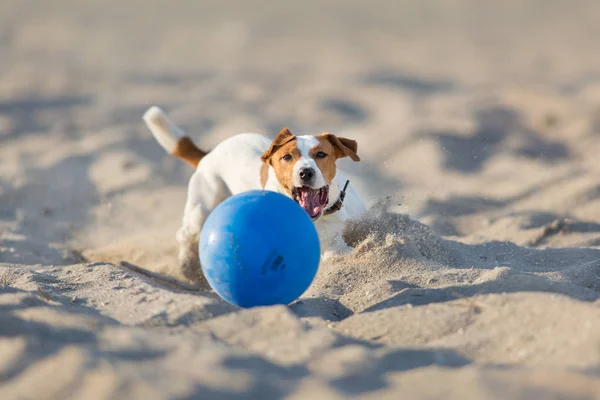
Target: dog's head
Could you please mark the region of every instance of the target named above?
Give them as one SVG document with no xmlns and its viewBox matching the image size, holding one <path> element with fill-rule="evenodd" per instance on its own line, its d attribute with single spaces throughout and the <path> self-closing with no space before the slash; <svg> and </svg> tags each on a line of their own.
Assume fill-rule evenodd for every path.
<svg viewBox="0 0 600 400">
<path fill-rule="evenodd" d="M 317 135 L 295 136 L 285 127 L 276 137 L 269 148 L 261 157 L 262 161 L 272 167 L 280 184 L 288 193 L 308 214 L 314 220 L 318 219 L 322 214 L 329 201 L 329 186 L 336 175 L 336 161 L 341 158 L 349 157 L 354 161 L 360 161 L 357 151 L 357 142 L 353 140 L 336 136 L 329 133 L 324 133 Z"/>
</svg>

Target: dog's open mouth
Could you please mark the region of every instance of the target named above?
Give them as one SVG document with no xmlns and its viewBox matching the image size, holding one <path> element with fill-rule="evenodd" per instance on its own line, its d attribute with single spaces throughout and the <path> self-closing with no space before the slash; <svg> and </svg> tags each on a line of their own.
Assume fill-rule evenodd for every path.
<svg viewBox="0 0 600 400">
<path fill-rule="evenodd" d="M 314 189 L 304 186 L 302 187 L 297 187 L 292 190 L 292 197 L 308 214 L 313 220 L 320 216 L 328 202 L 329 189 L 327 185 L 318 189 Z"/>
</svg>

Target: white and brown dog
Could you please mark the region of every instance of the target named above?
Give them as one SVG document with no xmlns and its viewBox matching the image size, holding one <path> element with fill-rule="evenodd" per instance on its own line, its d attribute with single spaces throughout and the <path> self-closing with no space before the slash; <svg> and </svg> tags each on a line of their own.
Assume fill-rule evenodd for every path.
<svg viewBox="0 0 600 400">
<path fill-rule="evenodd" d="M 349 249 L 341 237 L 346 222 L 360 217 L 367 211 L 364 203 L 336 165 L 336 160 L 348 156 L 354 161 L 359 161 L 356 141 L 325 133 L 318 135 L 295 136 L 286 128 L 280 131 L 273 141 L 263 135 L 252 133 L 244 133 L 228 138 L 208 153 L 197 148 L 189 137 L 168 118 L 159 107 L 151 107 L 142 117 L 160 145 L 170 154 L 182 159 L 197 169 L 189 181 L 187 200 L 182 225 L 176 236 L 179 243 L 179 261 L 182 272 L 188 279 L 198 282 L 203 280 L 198 254 L 198 239 L 203 223 L 211 211 L 221 202 L 230 196 L 245 191 L 260 189 L 276 191 L 294 199 L 307 213 L 315 223 L 319 234 L 322 254 L 343 252 Z"/>
</svg>

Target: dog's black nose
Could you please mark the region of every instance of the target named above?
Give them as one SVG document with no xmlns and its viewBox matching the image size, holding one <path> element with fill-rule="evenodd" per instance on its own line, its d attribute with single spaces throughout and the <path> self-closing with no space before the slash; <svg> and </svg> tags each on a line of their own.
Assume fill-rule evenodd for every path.
<svg viewBox="0 0 600 400">
<path fill-rule="evenodd" d="M 299 175 L 302 181 L 306 183 L 307 182 L 311 181 L 314 177 L 315 176 L 315 172 L 313 168 L 304 168 L 300 170 Z"/>
</svg>

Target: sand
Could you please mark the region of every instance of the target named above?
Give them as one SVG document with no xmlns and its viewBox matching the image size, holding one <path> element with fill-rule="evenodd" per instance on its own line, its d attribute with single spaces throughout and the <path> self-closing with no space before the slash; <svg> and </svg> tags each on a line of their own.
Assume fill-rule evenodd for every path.
<svg viewBox="0 0 600 400">
<path fill-rule="evenodd" d="M 0 12 L 0 399 L 249 398 L 331 399 L 357 397 L 369 399 L 600 399 L 600 119 L 600 54 L 598 48 L 600 7 L 596 1 L 323 1 L 284 2 L 250 1 L 112 2 L 2 1 Z M 292 305 L 241 310 L 224 302 L 208 290 L 160 281 L 135 271 L 131 265 L 177 278 L 174 235 L 180 221 L 191 169 L 163 153 L 141 121 L 142 113 L 151 105 L 160 105 L 206 150 L 238 131 L 257 131 L 273 136 L 282 127 L 309 133 L 327 131 L 357 139 L 362 163 L 342 162 L 372 208 L 366 218 L 348 227 L 353 253 L 324 261 L 310 290 Z"/>
</svg>

